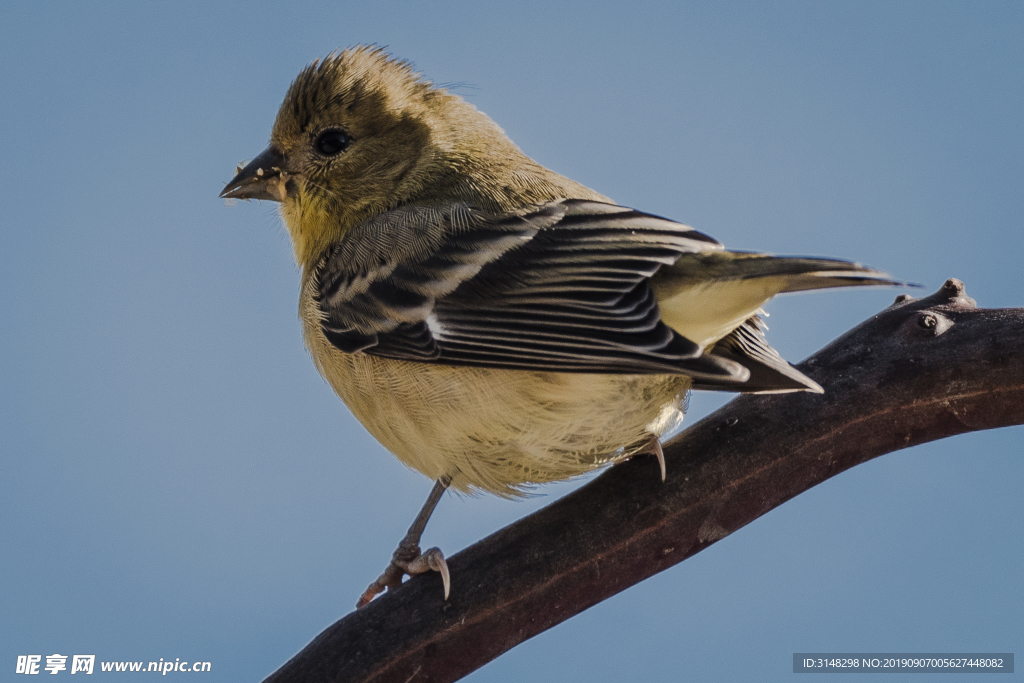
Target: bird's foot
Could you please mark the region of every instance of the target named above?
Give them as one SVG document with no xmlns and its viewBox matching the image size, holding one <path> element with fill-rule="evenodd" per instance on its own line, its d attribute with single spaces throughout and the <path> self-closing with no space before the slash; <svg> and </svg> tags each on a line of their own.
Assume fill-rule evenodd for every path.
<svg viewBox="0 0 1024 683">
<path fill-rule="evenodd" d="M 357 602 L 357 609 L 365 606 L 386 589 L 393 590 L 401 585 L 404 577 L 435 571 L 440 572 L 443 583 L 445 600 L 449 598 L 450 586 L 450 576 L 446 560 L 438 547 L 429 548 L 426 552 L 421 552 L 418 543 L 403 541 L 395 552 L 390 563 L 382 575 L 368 587 Z"/>
<path fill-rule="evenodd" d="M 667 474 L 665 456 L 658 436 L 652 433 L 649 440 L 633 455 L 653 455 L 657 458 L 660 469 L 661 481 L 664 482 Z"/>
</svg>

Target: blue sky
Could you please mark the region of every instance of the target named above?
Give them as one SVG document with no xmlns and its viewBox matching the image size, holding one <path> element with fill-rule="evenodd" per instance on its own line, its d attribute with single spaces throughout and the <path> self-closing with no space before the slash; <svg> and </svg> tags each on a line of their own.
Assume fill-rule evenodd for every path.
<svg viewBox="0 0 1024 683">
<path fill-rule="evenodd" d="M 298 277 L 286 235 L 271 203 L 226 206 L 216 196 L 239 162 L 263 150 L 278 106 L 291 79 L 313 58 L 355 43 L 380 43 L 491 115 L 529 155 L 622 203 L 686 222 L 737 249 L 849 257 L 934 289 L 957 276 L 983 307 L 1024 306 L 1024 6 L 1012 2 L 512 3 L 269 3 L 252 0 L 234 4 L 38 3 L 6 8 L 0 30 L 0 184 L 5 190 L 0 246 L 0 672 L 6 681 L 19 654 L 96 654 L 98 660 L 204 659 L 213 665 L 211 680 L 259 681 L 345 612 L 383 566 L 431 486 L 375 444 L 318 376 L 303 347 L 296 312 Z M 695 557 L 539 636 L 468 677 L 470 681 L 790 680 L 792 652 L 1023 652 L 1024 637 L 1023 432 L 1018 428 L 968 435 L 884 456 L 806 492 Z M 798 361 L 892 301 L 899 289 L 796 295 L 770 304 L 770 340 L 789 359 Z M 578 482 L 545 487 L 535 500 L 445 497 L 423 540 L 452 553 L 571 490 Z M 694 420 L 721 404 L 720 397 L 697 394 L 690 403 Z"/>
</svg>

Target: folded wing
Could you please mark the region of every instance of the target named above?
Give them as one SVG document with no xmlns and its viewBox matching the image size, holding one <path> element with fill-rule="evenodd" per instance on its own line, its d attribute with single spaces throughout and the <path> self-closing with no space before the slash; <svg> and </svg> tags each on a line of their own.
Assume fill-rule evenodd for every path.
<svg viewBox="0 0 1024 683">
<path fill-rule="evenodd" d="M 318 269 L 324 335 L 339 349 L 413 361 L 549 371 L 652 374 L 677 373 L 736 385 L 750 374 L 743 366 L 724 358 L 703 354 L 700 348 L 661 321 L 658 300 L 647 282 L 660 268 L 675 263 L 681 254 L 722 249 L 720 243 L 688 227 L 662 218 L 604 203 L 569 200 L 546 204 L 522 215 L 491 216 L 462 205 L 396 209 L 359 226 L 326 255 Z"/>
</svg>

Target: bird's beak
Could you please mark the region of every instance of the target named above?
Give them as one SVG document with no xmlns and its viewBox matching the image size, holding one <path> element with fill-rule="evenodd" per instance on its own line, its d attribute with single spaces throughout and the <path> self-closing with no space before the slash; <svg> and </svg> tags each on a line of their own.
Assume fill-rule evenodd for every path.
<svg viewBox="0 0 1024 683">
<path fill-rule="evenodd" d="M 298 187 L 295 181 L 295 174 L 290 173 L 284 169 L 284 156 L 272 144 L 243 168 L 239 170 L 235 176 L 225 187 L 220 194 L 221 199 L 263 199 L 282 202 L 288 197 L 295 197 L 298 193 Z"/>
</svg>

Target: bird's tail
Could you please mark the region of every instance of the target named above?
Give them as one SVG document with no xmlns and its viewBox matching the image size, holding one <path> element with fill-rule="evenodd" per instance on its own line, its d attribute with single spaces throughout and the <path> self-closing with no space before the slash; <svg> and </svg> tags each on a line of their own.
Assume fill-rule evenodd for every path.
<svg viewBox="0 0 1024 683">
<path fill-rule="evenodd" d="M 845 260 L 801 257 L 778 257 L 757 253 L 723 251 L 684 254 L 676 263 L 659 271 L 651 282 L 660 306 L 664 322 L 685 337 L 705 348 L 707 353 L 739 362 L 751 371 L 751 378 L 743 384 L 728 383 L 709 385 L 695 384 L 695 388 L 753 392 L 796 391 L 800 390 L 822 392 L 821 387 L 791 366 L 767 343 L 756 315 L 761 306 L 776 294 L 837 287 L 875 285 L 901 285 L 883 272 Z"/>
<path fill-rule="evenodd" d="M 701 283 L 769 279 L 779 278 L 780 287 L 775 293 L 801 291 L 834 287 L 872 285 L 901 285 L 906 284 L 894 280 L 884 272 L 846 260 L 828 258 L 777 256 L 753 252 L 722 251 L 685 254 L 673 265 L 660 271 L 656 277 L 662 286 L 671 289 L 679 289 Z"/>
</svg>

